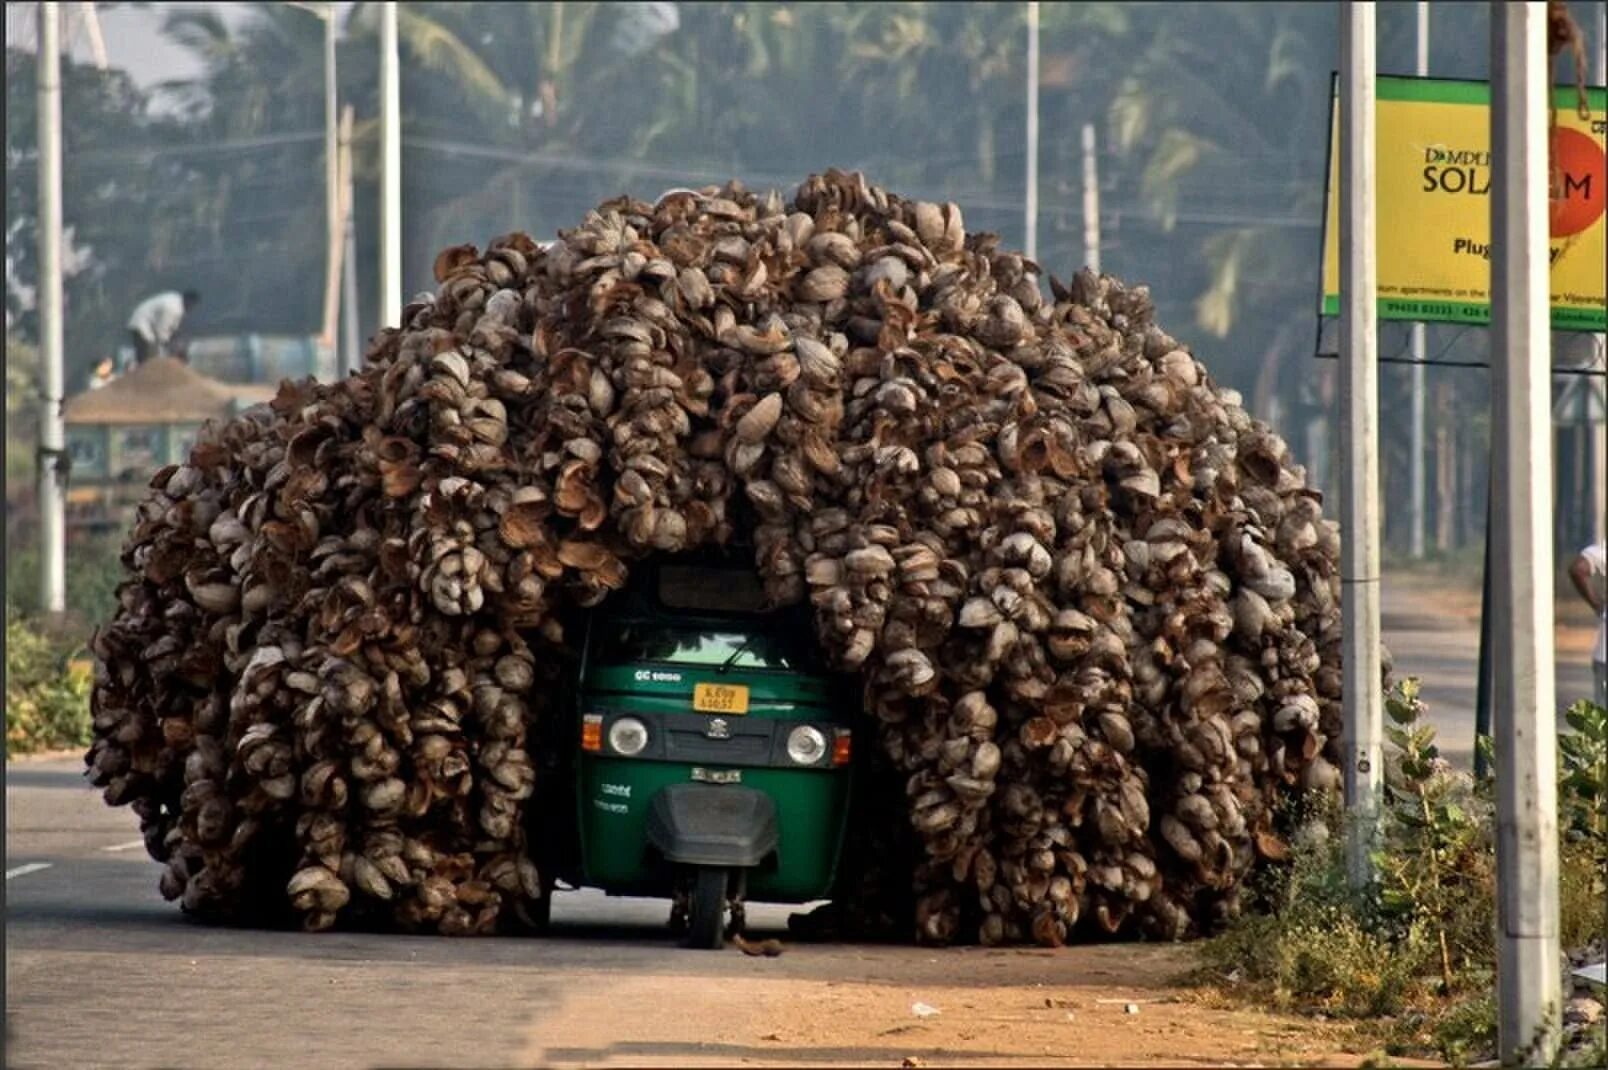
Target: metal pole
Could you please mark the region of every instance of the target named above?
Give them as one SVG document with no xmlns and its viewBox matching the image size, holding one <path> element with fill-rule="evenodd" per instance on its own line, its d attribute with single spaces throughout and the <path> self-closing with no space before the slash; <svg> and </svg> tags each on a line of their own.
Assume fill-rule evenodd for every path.
<svg viewBox="0 0 1608 1070">
<path fill-rule="evenodd" d="M 57 2 L 40 2 L 37 43 L 38 167 L 38 279 L 37 302 L 41 367 L 39 451 L 37 492 L 40 521 L 40 609 L 49 615 L 65 611 L 65 479 L 58 463 L 65 458 L 63 418 L 63 294 L 61 268 L 62 212 L 61 155 L 60 13 Z"/>
<path fill-rule="evenodd" d="M 1097 154 L 1095 125 L 1086 122 L 1082 127 L 1083 179 L 1083 232 L 1086 266 L 1097 275 L 1100 271 L 1101 237 Z"/>
<path fill-rule="evenodd" d="M 1425 438 L 1427 374 L 1423 362 L 1426 356 L 1426 326 L 1419 321 L 1411 325 L 1410 345 L 1413 364 L 1411 371 L 1410 468 L 1409 552 L 1412 559 L 1422 559 L 1425 553 L 1426 499 L 1426 445 Z M 1429 0 L 1418 0 L 1416 7 L 1416 74 L 1421 77 L 1428 75 L 1429 39 Z"/>
<path fill-rule="evenodd" d="M 1371 844 L 1381 782 L 1382 684 L 1380 641 L 1379 566 L 1376 184 L 1376 13 L 1373 1 L 1343 4 L 1341 35 L 1340 231 L 1341 275 L 1340 351 L 1342 364 L 1340 410 L 1342 526 L 1344 779 L 1348 818 L 1346 847 L 1347 873 L 1353 886 L 1364 887 L 1372 881 Z"/>
<path fill-rule="evenodd" d="M 400 326 L 403 304 L 401 203 L 401 133 L 397 7 L 395 2 L 380 3 L 381 137 L 379 319 L 380 326 Z"/>
<path fill-rule="evenodd" d="M 1498 1052 L 1505 1063 L 1548 1064 L 1557 1048 L 1561 1010 L 1553 622 L 1549 247 L 1549 73 L 1546 5 L 1491 3 L 1492 151 L 1491 213 L 1493 424 L 1493 574 L 1494 718 L 1497 776 Z"/>
<path fill-rule="evenodd" d="M 358 313 L 358 288 L 354 210 L 354 191 L 351 140 L 354 115 L 352 105 L 343 108 L 339 130 L 340 136 L 341 213 L 344 238 L 344 254 L 342 258 L 343 287 L 341 300 L 342 342 L 343 356 L 339 372 L 343 378 L 360 367 L 362 359 Z"/>
<path fill-rule="evenodd" d="M 1025 253 L 1028 260 L 1036 260 L 1037 254 L 1039 116 L 1039 77 L 1040 63 L 1039 8 L 1038 0 L 1028 0 L 1027 7 L 1028 41 L 1027 56 L 1026 168 L 1026 184 L 1024 200 L 1025 224 Z"/>
</svg>

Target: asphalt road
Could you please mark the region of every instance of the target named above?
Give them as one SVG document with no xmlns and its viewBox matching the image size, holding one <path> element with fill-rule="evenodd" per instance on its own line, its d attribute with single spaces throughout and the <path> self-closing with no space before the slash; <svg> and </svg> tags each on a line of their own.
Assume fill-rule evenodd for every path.
<svg viewBox="0 0 1608 1070">
<path fill-rule="evenodd" d="M 530 1027 L 557 1004 L 577 976 L 639 975 L 665 969 L 714 975 L 740 971 L 751 961 L 739 955 L 677 950 L 666 928 L 667 901 L 609 898 L 589 890 L 555 897 L 555 940 L 449 939 L 369 934 L 311 934 L 211 927 L 190 921 L 156 892 L 159 867 L 145 854 L 132 812 L 107 807 L 81 777 L 81 761 L 13 762 L 6 768 L 6 965 L 8 1065 L 41 1068 L 74 1065 L 295 1066 L 310 1052 L 359 1055 L 364 1065 L 514 1065 L 531 1045 Z M 753 905 L 748 910 L 750 929 L 784 935 L 788 907 Z M 449 1050 L 431 1046 L 443 1035 L 452 1041 Z"/>
<path fill-rule="evenodd" d="M 1445 610 L 1419 586 L 1392 582 L 1388 575 L 1382 587 L 1382 629 L 1384 642 L 1391 654 L 1396 677 L 1419 676 L 1428 719 L 1437 729 L 1437 740 L 1445 757 L 1463 767 L 1472 766 L 1478 670 L 1479 630 L 1477 620 Z M 1554 667 L 1555 694 L 1559 707 L 1558 726 L 1563 727 L 1562 709 L 1575 700 L 1591 696 L 1592 680 L 1588 657 L 1566 649 L 1556 655 Z"/>
<path fill-rule="evenodd" d="M 134 815 L 106 807 L 80 777 L 78 760 L 10 763 L 6 769 L 6 1064 L 22 1068 L 189 1067 L 826 1066 L 946 1066 L 1267 1065 L 1270 1057 L 1334 1064 L 1337 1041 L 1310 1022 L 1198 1003 L 1174 981 L 1194 964 L 1190 946 L 1124 943 L 1049 950 L 790 944 L 778 959 L 682 950 L 667 936 L 667 902 L 560 893 L 550 938 L 453 938 L 353 933 L 312 934 L 214 927 L 189 921 L 155 890 L 159 868 L 136 843 Z M 748 912 L 753 936 L 783 935 L 790 907 L 756 904 Z"/>
</svg>

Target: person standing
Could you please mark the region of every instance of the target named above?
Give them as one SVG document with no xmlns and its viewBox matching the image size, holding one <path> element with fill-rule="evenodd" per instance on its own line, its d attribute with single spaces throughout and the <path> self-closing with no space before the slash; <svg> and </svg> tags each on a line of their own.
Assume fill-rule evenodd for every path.
<svg viewBox="0 0 1608 1070">
<path fill-rule="evenodd" d="M 1569 574 L 1576 589 L 1600 618 L 1593 655 L 1594 692 L 1593 699 L 1597 705 L 1608 707 L 1608 541 L 1599 540 L 1582 549 L 1570 566 Z"/>
<path fill-rule="evenodd" d="M 129 319 L 127 329 L 135 350 L 136 364 L 141 364 L 152 357 L 167 353 L 169 344 L 177 333 L 187 313 L 199 303 L 199 296 L 193 289 L 182 292 L 166 291 L 152 295 L 136 306 Z"/>
</svg>

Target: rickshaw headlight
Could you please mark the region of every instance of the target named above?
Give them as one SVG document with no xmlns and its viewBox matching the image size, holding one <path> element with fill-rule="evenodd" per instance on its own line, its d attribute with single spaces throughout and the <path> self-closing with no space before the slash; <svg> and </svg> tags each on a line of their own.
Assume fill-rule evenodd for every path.
<svg viewBox="0 0 1608 1070">
<path fill-rule="evenodd" d="M 800 765 L 815 765 L 826 755 L 828 746 L 826 738 L 821 731 L 811 725 L 802 725 L 793 729 L 787 740 L 787 754 L 792 761 Z"/>
<path fill-rule="evenodd" d="M 649 736 L 647 726 L 641 721 L 632 717 L 622 717 L 613 722 L 608 731 L 608 742 L 611 749 L 618 754 L 629 757 L 639 754 L 646 748 Z"/>
</svg>

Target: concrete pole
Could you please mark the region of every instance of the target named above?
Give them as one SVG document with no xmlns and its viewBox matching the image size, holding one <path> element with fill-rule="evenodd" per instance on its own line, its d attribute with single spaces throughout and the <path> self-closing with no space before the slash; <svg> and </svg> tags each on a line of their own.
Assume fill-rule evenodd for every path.
<svg viewBox="0 0 1608 1070">
<path fill-rule="evenodd" d="M 1497 845 L 1499 1053 L 1505 1063 L 1549 1064 L 1557 1047 L 1561 1012 L 1553 620 L 1552 486 L 1550 396 L 1549 193 L 1548 133 L 1550 84 L 1546 5 L 1491 3 L 1492 144 L 1491 225 L 1492 252 L 1493 492 L 1494 702 L 1498 834 Z"/>
<path fill-rule="evenodd" d="M 1027 9 L 1028 42 L 1027 51 L 1026 170 L 1024 203 L 1025 225 L 1025 254 L 1028 260 L 1037 260 L 1038 199 L 1040 29 L 1038 0 L 1028 0 Z"/>
<path fill-rule="evenodd" d="M 98 70 L 103 71 L 108 69 L 108 55 L 95 4 L 91 2 L 81 2 L 79 6 L 90 48 L 92 58 Z"/>
<path fill-rule="evenodd" d="M 39 324 L 40 381 L 40 428 L 37 497 L 40 520 L 40 609 L 50 615 L 65 611 L 65 478 L 57 463 L 65 457 L 63 417 L 63 297 L 61 243 L 62 237 L 60 23 L 59 3 L 42 1 L 39 6 L 36 66 L 37 70 L 38 186 L 38 283 L 36 299 Z"/>
<path fill-rule="evenodd" d="M 1101 240 L 1097 150 L 1095 125 L 1086 122 L 1082 128 L 1083 199 L 1082 204 L 1085 265 L 1097 275 L 1100 271 Z"/>
<path fill-rule="evenodd" d="M 1376 190 L 1376 11 L 1373 1 L 1342 4 L 1340 173 L 1341 309 L 1340 321 L 1341 395 L 1340 401 L 1343 628 L 1344 783 L 1348 815 L 1346 848 L 1347 870 L 1352 886 L 1363 887 L 1374 879 L 1370 854 L 1381 783 L 1382 687 L 1380 642 Z"/>
<path fill-rule="evenodd" d="M 380 326 L 400 326 L 403 304 L 401 200 L 401 133 L 397 7 L 395 2 L 380 2 L 381 135 L 379 321 Z"/>
<path fill-rule="evenodd" d="M 343 287 L 341 301 L 342 357 L 338 372 L 343 379 L 361 366 L 362 358 L 359 322 L 358 289 L 354 210 L 354 190 L 351 143 L 354 114 L 352 106 L 348 104 L 342 111 L 339 131 L 340 143 L 341 214 L 344 245 L 342 268 Z"/>
<path fill-rule="evenodd" d="M 338 354 L 337 324 L 339 305 L 340 273 L 340 256 L 342 245 L 340 203 L 338 112 L 336 66 L 336 29 L 333 5 L 326 4 L 320 9 L 311 9 L 322 18 L 324 26 L 324 61 L 325 165 L 324 184 L 326 215 L 326 279 L 323 330 L 323 342 Z M 334 366 L 339 367 L 338 356 Z"/>
<path fill-rule="evenodd" d="M 1410 344 L 1413 363 L 1411 370 L 1410 465 L 1409 552 L 1412 559 L 1422 559 L 1425 553 L 1426 503 L 1426 412 L 1427 370 L 1423 363 L 1426 357 L 1425 324 L 1416 321 L 1411 327 Z M 1418 0 L 1416 7 L 1416 74 L 1421 77 L 1428 75 L 1429 39 L 1429 0 Z"/>
</svg>

